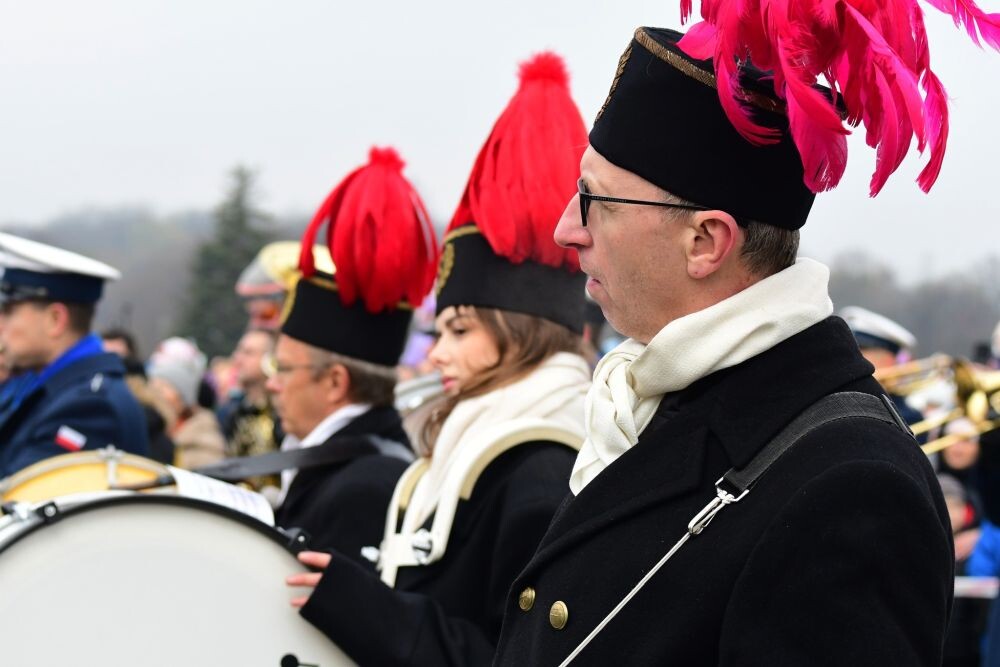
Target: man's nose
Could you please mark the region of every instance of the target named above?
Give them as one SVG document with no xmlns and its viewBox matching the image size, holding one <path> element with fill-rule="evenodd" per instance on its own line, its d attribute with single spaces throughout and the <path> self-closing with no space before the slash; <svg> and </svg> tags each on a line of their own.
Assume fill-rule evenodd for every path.
<svg viewBox="0 0 1000 667">
<path fill-rule="evenodd" d="M 580 207 L 579 194 L 575 194 L 569 201 L 555 229 L 553 236 L 555 242 L 562 247 L 571 248 L 585 247 L 590 245 L 591 239 L 589 232 L 582 224 Z"/>
</svg>

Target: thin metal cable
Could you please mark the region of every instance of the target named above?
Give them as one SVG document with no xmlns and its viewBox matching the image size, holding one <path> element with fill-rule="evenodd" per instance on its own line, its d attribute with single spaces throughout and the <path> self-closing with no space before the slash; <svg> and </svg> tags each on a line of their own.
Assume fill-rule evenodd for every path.
<svg viewBox="0 0 1000 667">
<path fill-rule="evenodd" d="M 678 549 L 682 547 L 691 536 L 691 532 L 687 532 L 633 588 L 590 633 L 558 667 L 566 667 L 602 630 L 643 587 L 674 554 Z"/>
</svg>

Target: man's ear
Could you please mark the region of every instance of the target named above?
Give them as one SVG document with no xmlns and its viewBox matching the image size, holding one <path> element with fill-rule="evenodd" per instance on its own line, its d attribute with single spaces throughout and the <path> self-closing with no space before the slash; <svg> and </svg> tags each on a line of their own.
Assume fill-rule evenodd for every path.
<svg viewBox="0 0 1000 667">
<path fill-rule="evenodd" d="M 44 312 L 44 319 L 47 331 L 51 337 L 59 337 L 69 330 L 70 326 L 70 317 L 68 308 L 65 304 L 58 302 L 54 302 L 46 305 Z"/>
<path fill-rule="evenodd" d="M 332 364 L 328 370 L 328 389 L 330 401 L 334 403 L 346 402 L 350 394 L 351 384 L 350 373 L 344 365 L 340 364 Z"/>
<path fill-rule="evenodd" d="M 726 262 L 729 257 L 737 250 L 741 233 L 735 219 L 725 211 L 714 210 L 697 212 L 689 217 L 685 248 L 687 272 L 690 278 L 697 280 L 706 278 L 716 273 Z"/>
</svg>

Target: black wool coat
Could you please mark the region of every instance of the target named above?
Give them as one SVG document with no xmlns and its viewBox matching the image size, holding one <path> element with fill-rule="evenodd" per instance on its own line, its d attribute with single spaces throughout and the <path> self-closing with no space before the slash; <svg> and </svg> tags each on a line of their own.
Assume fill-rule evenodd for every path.
<svg viewBox="0 0 1000 667">
<path fill-rule="evenodd" d="M 931 466 L 912 438 L 896 426 L 869 419 L 843 419 L 811 432 L 778 461 L 743 500 L 722 510 L 705 530 L 685 544 L 576 659 L 574 665 L 784 666 L 939 665 L 953 591 L 953 555 L 948 515 Z M 511 587 L 495 665 L 558 665 L 685 533 L 688 523 L 714 496 L 714 483 L 731 467 L 742 467 L 794 417 L 823 396 L 842 390 L 881 393 L 844 322 L 830 317 L 751 360 L 698 381 L 686 390 L 666 396 L 637 443 L 561 508 L 531 561 Z M 568 618 L 562 630 L 554 628 L 550 614 L 560 601 Z M 520 596 L 528 587 L 534 591 L 533 603 L 523 611 Z"/>
<path fill-rule="evenodd" d="M 509 586 L 530 558 L 566 492 L 576 452 L 557 443 L 535 442 L 515 447 L 494 460 L 481 474 L 468 501 L 459 501 L 446 552 L 440 561 L 424 567 L 400 568 L 394 589 L 386 586 L 376 575 L 336 554 L 301 614 L 361 665 L 388 667 L 397 665 L 442 666 L 489 665 L 494 654 Z"/>
<path fill-rule="evenodd" d="M 399 458 L 372 453 L 362 455 L 347 461 L 305 469 L 297 473 L 282 504 L 275 513 L 275 524 L 283 528 L 300 528 L 309 534 L 308 549 L 321 551 L 336 550 L 354 561 L 371 566 L 360 554 L 363 547 L 379 543 L 382 536 L 386 513 L 396 482 L 408 464 Z M 400 416 L 393 407 L 374 407 L 356 418 L 334 434 L 327 442 L 346 436 L 372 435 L 409 445 L 409 441 L 402 427 Z"/>
</svg>

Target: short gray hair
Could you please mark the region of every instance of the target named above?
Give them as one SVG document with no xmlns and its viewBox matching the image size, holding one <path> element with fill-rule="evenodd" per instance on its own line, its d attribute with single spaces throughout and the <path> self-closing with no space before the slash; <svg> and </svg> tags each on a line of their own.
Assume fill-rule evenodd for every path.
<svg viewBox="0 0 1000 667">
<path fill-rule="evenodd" d="M 765 277 L 781 271 L 791 266 L 796 260 L 800 237 L 799 230 L 781 228 L 774 225 L 748 220 L 743 227 L 745 239 L 741 251 L 741 259 L 748 270 L 754 275 Z"/>
<path fill-rule="evenodd" d="M 352 402 L 370 404 L 376 407 L 390 406 L 394 405 L 394 393 L 397 380 L 397 372 L 395 367 L 386 366 L 342 355 L 311 346 L 309 347 L 312 362 L 319 368 L 315 371 L 317 378 L 323 370 L 333 365 L 342 365 L 347 370 L 350 380 L 348 396 Z"/>
<path fill-rule="evenodd" d="M 797 229 L 789 230 L 773 225 L 734 216 L 744 231 L 744 241 L 740 253 L 740 257 L 745 267 L 755 276 L 766 277 L 781 271 L 795 263 L 799 246 L 800 235 Z M 687 206 L 700 206 L 700 204 L 687 201 L 670 193 L 664 192 L 667 201 Z M 693 215 L 697 212 L 678 209 L 668 209 L 668 215 Z"/>
</svg>

